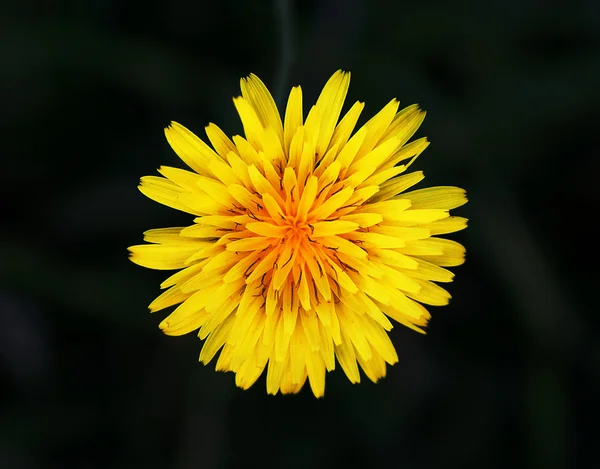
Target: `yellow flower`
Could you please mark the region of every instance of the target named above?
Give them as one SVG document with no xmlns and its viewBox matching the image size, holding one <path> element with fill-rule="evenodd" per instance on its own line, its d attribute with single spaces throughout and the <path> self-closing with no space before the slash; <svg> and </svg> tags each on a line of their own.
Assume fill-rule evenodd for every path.
<svg viewBox="0 0 600 469">
<path fill-rule="evenodd" d="M 205 128 L 213 149 L 184 127 L 174 122 L 164 131 L 172 149 L 194 172 L 161 166 L 162 177 L 146 176 L 141 179 L 140 192 L 159 203 L 197 216 L 190 227 L 153 229 L 143 233 L 148 244 L 129 247 L 132 262 L 153 269 L 182 269 L 160 284 L 166 291 L 148 306 L 152 312 L 179 305 L 159 326 L 166 335 L 182 335 L 199 329 L 199 338 L 205 341 L 199 360 L 206 364 L 221 350 L 216 369 L 235 372 L 237 386 L 248 389 L 267 367 L 266 387 L 269 394 L 299 392 L 308 377 L 314 396 L 324 396 L 325 372 L 335 369 L 336 358 L 352 384 L 360 381 L 359 366 L 373 382 L 386 375 L 386 363 L 393 364 L 399 359 L 386 331 L 392 329 L 390 318 L 421 333 L 430 316 L 424 305 L 446 305 L 451 295 L 433 282 L 451 282 L 454 274 L 444 268 L 464 263 L 465 248 L 456 242 L 436 237 L 466 228 L 466 218 L 449 216 L 449 210 L 467 203 L 464 189 L 453 187 L 436 187 L 404 192 L 423 179 L 423 172 L 403 173 L 429 144 L 425 137 L 406 144 L 426 116 L 415 104 L 398 112 L 399 102 L 394 99 L 352 135 L 364 103 L 356 102 L 338 123 L 351 75 L 338 70 L 330 79 L 304 121 L 301 87 L 291 89 L 283 122 L 268 89 L 255 74 L 241 80 L 242 97 L 233 98 L 246 135 L 228 138 L 214 123 Z"/>
</svg>

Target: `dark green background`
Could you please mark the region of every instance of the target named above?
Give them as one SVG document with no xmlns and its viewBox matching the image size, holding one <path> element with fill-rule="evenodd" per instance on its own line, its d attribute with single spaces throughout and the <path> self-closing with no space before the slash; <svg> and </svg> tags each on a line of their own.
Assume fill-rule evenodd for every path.
<svg viewBox="0 0 600 469">
<path fill-rule="evenodd" d="M 258 467 L 315 468 L 362 467 L 391 468 L 542 468 L 595 467 L 600 359 L 597 290 L 599 175 L 600 2 L 594 1 L 410 2 L 390 1 L 257 2 L 245 1 L 46 1 L 4 2 L 0 19 L 0 89 L 2 144 L 0 271 L 0 468 L 5 469 L 54 468 L 177 469 Z M 255 72 L 273 89 L 303 85 L 307 109 L 328 77 L 340 67 L 353 72 L 348 102 L 367 101 L 362 122 L 395 96 L 405 105 L 418 102 L 430 113 L 417 136 L 428 136 L 432 143 L 413 168 L 426 170 L 425 185 L 458 185 L 467 189 L 471 203 L 455 212 L 470 219 L 470 228 L 453 237 L 467 246 L 468 259 L 449 288 L 454 298 L 448 307 L 434 309 L 427 337 L 397 326 L 391 334 L 401 360 L 379 384 L 350 385 L 340 370 L 328 375 L 325 399 L 315 400 L 307 386 L 299 396 L 266 396 L 264 378 L 246 393 L 234 387 L 233 374 L 218 374 L 196 362 L 201 345 L 193 333 L 180 339 L 163 336 L 157 326 L 165 314 L 148 315 L 147 307 L 167 273 L 141 269 L 128 261 L 126 247 L 141 242 L 143 229 L 190 224 L 191 218 L 145 199 L 136 188 L 139 179 L 163 164 L 182 166 L 164 140 L 163 127 L 175 119 L 201 135 L 210 120 L 230 134 L 242 132 L 230 97 L 239 94 L 239 77 Z"/>
</svg>

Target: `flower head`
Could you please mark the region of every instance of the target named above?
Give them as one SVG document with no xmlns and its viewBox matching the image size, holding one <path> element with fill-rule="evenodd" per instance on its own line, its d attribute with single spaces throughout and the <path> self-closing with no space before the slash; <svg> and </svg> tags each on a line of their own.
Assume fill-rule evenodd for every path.
<svg viewBox="0 0 600 469">
<path fill-rule="evenodd" d="M 386 375 L 386 364 L 394 364 L 399 359 L 387 333 L 392 327 L 391 319 L 422 333 L 430 315 L 424 305 L 447 305 L 450 295 L 434 282 L 451 282 L 454 274 L 444 268 L 464 263 L 464 246 L 437 236 L 466 228 L 465 218 L 450 216 L 448 211 L 467 202 L 464 190 L 454 187 L 435 187 L 405 192 L 424 178 L 422 171 L 404 173 L 429 143 L 424 137 L 407 144 L 426 116 L 415 104 L 398 111 L 399 101 L 393 100 L 356 132 L 352 134 L 364 104 L 357 101 L 338 123 L 351 75 L 340 70 L 331 77 L 304 121 L 301 87 L 291 89 L 283 123 L 271 95 L 259 78 L 253 75 L 241 80 L 242 97 L 233 98 L 246 135 L 228 138 L 214 123 L 205 128 L 212 148 L 180 124 L 172 123 L 165 131 L 170 146 L 193 171 L 161 166 L 162 177 L 146 176 L 141 179 L 140 191 L 155 201 L 196 216 L 191 227 L 152 229 L 143 234 L 148 244 L 130 247 L 132 261 L 149 269 L 181 269 L 160 285 L 165 291 L 149 305 L 152 312 L 179 305 L 159 326 L 167 335 L 182 335 L 199 329 L 199 338 L 205 341 L 199 357 L 206 364 L 220 351 L 216 369 L 235 372 L 237 385 L 245 389 L 251 386 L 267 367 L 267 393 L 298 393 L 308 377 L 313 393 L 318 397 L 324 394 L 326 371 L 334 370 L 337 361 L 353 384 L 360 381 L 359 366 L 373 382 Z"/>
</svg>

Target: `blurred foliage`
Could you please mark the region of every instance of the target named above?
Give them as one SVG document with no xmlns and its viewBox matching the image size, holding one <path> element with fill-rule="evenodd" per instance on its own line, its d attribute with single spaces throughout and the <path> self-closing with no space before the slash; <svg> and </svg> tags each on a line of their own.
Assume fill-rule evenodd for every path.
<svg viewBox="0 0 600 469">
<path fill-rule="evenodd" d="M 34 0 L 4 4 L 0 22 L 0 90 L 3 155 L 0 312 L 3 322 L 0 334 L 0 468 L 149 468 L 326 467 L 510 467 L 553 468 L 593 466 L 600 357 L 597 310 L 591 300 L 598 276 L 589 255 L 597 234 L 593 215 L 598 206 L 600 73 L 600 3 L 595 1 L 405 2 L 386 0 L 167 2 L 62 2 Z M 201 344 L 193 334 L 176 340 L 162 335 L 156 326 L 164 315 L 148 316 L 146 306 L 156 295 L 164 273 L 142 270 L 127 261 L 126 246 L 139 243 L 145 228 L 188 225 L 190 218 L 147 200 L 136 190 L 137 180 L 162 164 L 181 165 L 164 140 L 161 128 L 174 119 L 200 134 L 207 122 L 217 122 L 228 134 L 242 132 L 230 98 L 239 93 L 238 78 L 254 71 L 274 90 L 303 84 L 307 108 L 331 73 L 340 67 L 353 72 L 349 100 L 366 101 L 365 116 L 371 115 L 395 95 L 406 105 L 417 102 L 430 112 L 419 135 L 426 135 L 434 142 L 415 165 L 426 172 L 428 185 L 458 185 L 468 190 L 471 202 L 456 213 L 470 218 L 470 229 L 453 237 L 468 246 L 468 260 L 449 287 L 454 301 L 445 308 L 435 308 L 427 337 L 398 327 L 391 332 L 401 360 L 381 383 L 352 386 L 339 370 L 328 375 L 326 398 L 317 401 L 306 388 L 299 396 L 266 396 L 263 378 L 247 393 L 234 387 L 233 378 L 196 363 Z"/>
</svg>

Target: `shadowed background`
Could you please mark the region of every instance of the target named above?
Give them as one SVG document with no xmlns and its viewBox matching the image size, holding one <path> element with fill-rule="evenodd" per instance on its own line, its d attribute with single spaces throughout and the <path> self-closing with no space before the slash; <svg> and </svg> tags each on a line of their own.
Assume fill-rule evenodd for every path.
<svg viewBox="0 0 600 469">
<path fill-rule="evenodd" d="M 590 302 L 598 278 L 595 255 L 600 139 L 598 132 L 600 3 L 592 1 L 554 2 L 508 0 L 496 3 L 427 1 L 195 2 L 57 2 L 40 0 L 4 5 L 0 21 L 0 119 L 3 137 L 2 228 L 0 242 L 0 467 L 8 469 L 61 468 L 153 468 L 176 469 L 256 467 L 331 468 L 365 465 L 378 468 L 505 467 L 552 468 L 593 467 L 597 434 L 600 351 L 597 308 Z M 367 102 L 361 123 L 396 96 L 404 106 L 417 102 L 429 113 L 417 136 L 428 136 L 432 143 L 412 168 L 425 170 L 426 180 L 418 186 L 455 185 L 466 188 L 471 202 L 454 213 L 470 218 L 470 228 L 451 237 L 467 246 L 467 264 L 457 268 L 450 306 L 434 308 L 426 337 L 397 325 L 390 333 L 401 360 L 379 384 L 350 385 L 340 369 L 328 374 L 325 399 L 315 400 L 307 384 L 299 396 L 266 396 L 264 376 L 248 391 L 236 389 L 231 374 L 221 374 L 197 362 L 201 344 L 194 333 L 177 339 L 165 336 L 156 328 L 166 313 L 148 314 L 147 308 L 168 273 L 143 269 L 127 261 L 126 246 L 141 243 L 146 228 L 189 225 L 191 217 L 148 200 L 135 189 L 139 179 L 162 165 L 184 166 L 166 144 L 162 128 L 174 119 L 203 137 L 203 126 L 214 121 L 230 135 L 243 131 L 230 97 L 239 95 L 239 78 L 253 71 L 278 95 L 301 83 L 307 110 L 330 75 L 340 67 L 353 73 L 346 109 L 356 100 Z"/>
</svg>

